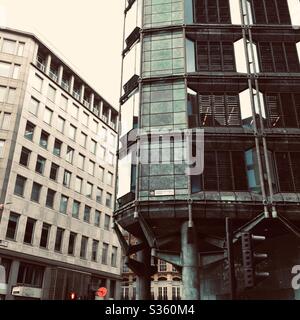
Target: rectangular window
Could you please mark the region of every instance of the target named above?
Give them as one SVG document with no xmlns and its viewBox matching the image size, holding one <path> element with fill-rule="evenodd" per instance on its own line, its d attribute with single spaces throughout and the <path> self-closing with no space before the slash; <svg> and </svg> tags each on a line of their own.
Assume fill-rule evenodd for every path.
<svg viewBox="0 0 300 320">
<path fill-rule="evenodd" d="M 0 76 L 3 77 L 10 77 L 11 73 L 11 63 L 0 61 Z"/>
<path fill-rule="evenodd" d="M 199 0 L 195 1 L 195 19 L 197 23 L 202 23 L 207 24 L 205 23 L 225 24 L 229 24 L 231 23 L 230 14 L 230 10 L 229 1 L 227 0 Z"/>
<path fill-rule="evenodd" d="M 75 182 L 75 191 L 79 193 L 83 192 L 82 191 L 82 185 L 83 179 L 77 176 Z"/>
<path fill-rule="evenodd" d="M 106 201 L 106 206 L 109 208 L 113 207 L 112 206 L 112 194 L 108 193 L 107 192 Z"/>
<path fill-rule="evenodd" d="M 105 230 L 110 230 L 111 217 L 109 215 L 105 214 L 104 227 Z"/>
<path fill-rule="evenodd" d="M 73 140 L 75 140 L 76 136 L 76 134 L 77 128 L 74 126 L 70 124 L 69 129 L 69 138 Z"/>
<path fill-rule="evenodd" d="M 3 115 L 3 117 L 1 127 L 2 130 L 7 130 L 11 129 L 11 124 L 10 126 L 11 118 L 11 113 L 6 113 L 6 111 Z"/>
<path fill-rule="evenodd" d="M 32 96 L 30 102 L 29 106 L 29 110 L 32 114 L 37 115 L 39 106 L 39 101 L 35 99 Z"/>
<path fill-rule="evenodd" d="M 71 114 L 74 118 L 78 119 L 79 109 L 79 107 L 73 104 L 72 103 L 71 110 Z"/>
<path fill-rule="evenodd" d="M 102 127 L 102 129 L 101 136 L 104 142 L 108 141 L 107 140 L 107 129 L 104 127 Z"/>
<path fill-rule="evenodd" d="M 31 141 L 33 140 L 34 131 L 35 129 L 35 125 L 28 121 L 27 120 L 25 131 L 24 137 L 27 139 Z"/>
<path fill-rule="evenodd" d="M 82 122 L 87 128 L 89 124 L 89 115 L 87 113 L 83 112 L 82 118 Z"/>
<path fill-rule="evenodd" d="M 6 235 L 6 238 L 9 239 L 15 240 L 16 234 L 16 232 L 20 215 L 16 213 L 12 212 L 11 211 L 9 218 Z"/>
<path fill-rule="evenodd" d="M 85 156 L 84 156 L 81 154 L 79 154 L 78 157 L 78 167 L 83 170 L 84 170 Z"/>
<path fill-rule="evenodd" d="M 205 42 L 197 41 L 197 61 L 198 71 L 218 71 L 229 72 L 227 71 L 234 72 L 235 70 L 235 59 L 234 52 L 233 43 L 229 42 Z"/>
<path fill-rule="evenodd" d="M 79 218 L 80 204 L 80 202 L 75 200 L 73 202 L 72 213 L 72 217 L 73 217 L 77 219 Z"/>
<path fill-rule="evenodd" d="M 36 163 L 35 171 L 40 174 L 43 174 L 44 172 L 45 165 L 46 163 L 46 159 L 42 157 L 39 155 L 38 155 Z"/>
<path fill-rule="evenodd" d="M 107 161 L 112 167 L 114 164 L 114 154 L 110 152 L 109 152 L 107 157 Z"/>
<path fill-rule="evenodd" d="M 53 190 L 49 188 L 47 192 L 46 202 L 46 206 L 49 208 L 53 208 L 54 204 L 55 197 L 56 191 Z"/>
<path fill-rule="evenodd" d="M 50 177 L 49 175 L 50 179 L 51 179 L 55 181 L 57 180 L 58 173 L 59 167 L 59 166 L 53 163 L 51 165 L 50 173 Z"/>
<path fill-rule="evenodd" d="M 93 240 L 92 247 L 92 261 L 97 261 L 98 249 L 99 245 L 99 241 L 95 240 Z"/>
<path fill-rule="evenodd" d="M 93 184 L 92 184 L 88 182 L 87 181 L 86 188 L 86 195 L 87 197 L 92 198 L 92 196 Z"/>
<path fill-rule="evenodd" d="M 111 146 L 115 146 L 116 136 L 115 135 L 111 133 L 109 136 L 109 143 Z"/>
<path fill-rule="evenodd" d="M 101 213 L 100 211 L 96 210 L 95 210 L 94 225 L 98 227 L 100 227 Z"/>
<path fill-rule="evenodd" d="M 74 153 L 74 149 L 69 146 L 67 147 L 66 160 L 66 161 L 72 164 L 73 162 Z"/>
<path fill-rule="evenodd" d="M 44 112 L 43 117 L 44 122 L 45 122 L 50 125 L 51 125 L 52 120 L 53 112 L 52 110 L 46 107 Z"/>
<path fill-rule="evenodd" d="M 33 239 L 34 229 L 36 221 L 36 220 L 29 218 L 27 220 L 25 231 L 24 238 L 23 242 L 28 244 L 32 244 Z"/>
<path fill-rule="evenodd" d="M 166 272 L 167 270 L 167 265 L 165 261 L 161 260 L 159 260 L 159 266 L 158 271 L 161 272 Z"/>
<path fill-rule="evenodd" d="M 103 191 L 102 189 L 98 187 L 97 189 L 96 200 L 98 203 L 102 203 L 102 199 Z"/>
<path fill-rule="evenodd" d="M 64 229 L 60 228 L 57 228 L 55 243 L 55 251 L 60 252 L 61 252 L 62 245 L 64 232 Z"/>
<path fill-rule="evenodd" d="M 104 168 L 100 166 L 99 167 L 99 178 L 102 182 L 104 179 Z"/>
<path fill-rule="evenodd" d="M 99 149 L 98 147 L 99 153 L 99 158 L 102 160 L 106 159 L 105 158 L 106 151 L 105 147 L 101 146 L 100 147 Z"/>
<path fill-rule="evenodd" d="M 90 151 L 91 153 L 96 154 L 97 148 L 97 142 L 95 140 L 91 139 L 90 147 Z"/>
<path fill-rule="evenodd" d="M 3 158 L 4 156 L 4 150 L 5 144 L 5 140 L 0 139 L 0 158 Z"/>
<path fill-rule="evenodd" d="M 45 149 L 49 148 L 48 147 L 48 144 L 49 134 L 43 130 L 42 131 L 41 133 L 39 145 Z"/>
<path fill-rule="evenodd" d="M 67 210 L 68 200 L 69 198 L 67 196 L 61 195 L 60 205 L 59 212 L 65 214 L 67 214 Z"/>
<path fill-rule="evenodd" d="M 13 68 L 13 76 L 12 74 L 13 79 L 17 79 L 19 78 L 20 66 L 21 65 L 17 65 L 15 64 Z"/>
<path fill-rule="evenodd" d="M 9 88 L 8 91 L 8 96 L 7 101 L 9 104 L 13 104 L 15 103 L 16 95 L 16 88 Z"/>
<path fill-rule="evenodd" d="M 54 155 L 59 156 L 61 155 L 62 142 L 60 140 L 56 139 L 55 140 L 54 144 L 53 153 Z"/>
<path fill-rule="evenodd" d="M 16 181 L 14 190 L 14 194 L 20 196 L 22 196 L 23 198 L 24 194 L 25 187 L 26 181 L 27 179 L 25 177 L 18 175 L 17 174 Z"/>
<path fill-rule="evenodd" d="M 94 176 L 95 166 L 95 162 L 94 162 L 90 160 L 89 162 L 88 173 L 93 176 Z"/>
<path fill-rule="evenodd" d="M 85 259 L 86 259 L 87 248 L 88 238 L 84 236 L 82 236 L 81 243 L 80 254 L 80 258 Z"/>
<path fill-rule="evenodd" d="M 66 170 L 64 170 L 63 183 L 64 186 L 68 188 L 70 187 L 71 176 L 71 172 L 70 172 Z"/>
<path fill-rule="evenodd" d="M 57 120 L 57 130 L 58 130 L 63 133 L 64 133 L 65 121 L 65 119 L 59 116 Z"/>
<path fill-rule="evenodd" d="M 61 95 L 60 107 L 64 110 L 67 110 L 68 102 L 68 98 L 67 98 L 63 95 Z"/>
<path fill-rule="evenodd" d="M 87 139 L 87 135 L 85 133 L 81 132 L 80 135 L 80 140 L 79 142 L 81 146 L 85 148 L 86 146 Z"/>
<path fill-rule="evenodd" d="M 92 123 L 92 127 L 91 128 L 93 132 L 97 134 L 98 132 L 98 122 L 95 120 L 93 120 Z"/>
<path fill-rule="evenodd" d="M 20 164 L 27 167 L 28 166 L 31 152 L 30 150 L 24 147 L 22 147 L 22 149 L 20 157 L 19 164 Z"/>
<path fill-rule="evenodd" d="M 84 218 L 83 220 L 88 223 L 90 222 L 90 219 L 91 207 L 87 206 L 85 206 L 84 211 Z"/>
<path fill-rule="evenodd" d="M 107 184 L 110 186 L 114 185 L 113 184 L 113 174 L 110 172 L 108 172 L 107 177 Z"/>
<path fill-rule="evenodd" d="M 45 248 L 47 248 L 48 244 L 49 234 L 51 226 L 52 225 L 46 224 L 48 223 L 43 223 L 40 242 L 40 247 Z"/>
<path fill-rule="evenodd" d="M 33 182 L 31 196 L 31 201 L 38 202 L 39 202 L 41 190 L 42 189 L 42 185 L 39 184 L 35 182 Z"/>
<path fill-rule="evenodd" d="M 36 265 L 24 263 L 20 263 L 18 275 L 17 279 L 17 283 L 23 286 L 39 288 L 42 288 L 43 277 L 44 273 L 44 267 L 41 267 Z"/>
<path fill-rule="evenodd" d="M 16 53 L 17 43 L 16 41 L 7 39 L 3 39 L 3 41 L 2 52 L 10 54 L 14 54 Z"/>
<path fill-rule="evenodd" d="M 33 88 L 40 92 L 42 91 L 43 80 L 39 75 L 35 74 L 33 81 Z"/>
<path fill-rule="evenodd" d="M 24 51 L 25 43 L 21 42 L 19 42 L 18 46 L 17 55 L 19 56 L 23 56 Z"/>
<path fill-rule="evenodd" d="M 109 244 L 105 243 L 103 243 L 102 252 L 102 261 L 101 259 L 102 264 L 106 264 L 105 265 L 107 264 L 108 256 L 108 252 Z"/>
<path fill-rule="evenodd" d="M 4 102 L 6 101 L 6 97 L 7 87 L 4 86 L 0 86 L 0 102 Z"/>
<path fill-rule="evenodd" d="M 70 255 L 74 255 L 75 248 L 75 244 L 77 235 L 76 233 L 70 232 L 69 240 L 68 249 L 68 254 Z"/>
<path fill-rule="evenodd" d="M 53 101 L 53 102 L 55 101 L 56 89 L 50 85 L 49 84 L 47 96 L 49 100 Z"/>
<path fill-rule="evenodd" d="M 112 267 L 116 267 L 117 265 L 117 258 L 118 248 L 114 246 L 112 247 L 111 258 L 111 265 Z"/>
<path fill-rule="evenodd" d="M 279 0 L 252 0 L 253 11 L 256 25 L 257 24 L 291 24 L 289 9 L 287 1 Z"/>
</svg>

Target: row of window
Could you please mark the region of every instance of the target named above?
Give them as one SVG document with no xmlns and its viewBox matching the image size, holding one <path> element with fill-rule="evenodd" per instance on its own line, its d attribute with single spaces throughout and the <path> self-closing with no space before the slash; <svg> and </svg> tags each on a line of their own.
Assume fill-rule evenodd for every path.
<svg viewBox="0 0 300 320">
<path fill-rule="evenodd" d="M 8 78 L 18 79 L 19 77 L 20 67 L 22 67 L 18 64 L 2 61 L 0 61 L 0 77 L 10 77 Z"/>
<path fill-rule="evenodd" d="M 261 192 L 259 176 L 259 169 L 256 157 L 256 152 L 253 148 L 245 152 L 239 151 L 206 151 L 204 155 L 204 171 L 202 176 L 192 176 L 192 192 L 198 192 L 203 190 L 210 191 L 246 191 Z M 268 157 L 270 166 L 271 180 L 275 192 L 300 192 L 300 173 L 298 165 L 300 162 L 300 152 L 275 152 L 273 153 L 269 151 Z M 267 186 L 267 181 L 264 182 Z"/>
<path fill-rule="evenodd" d="M 6 238 L 10 240 L 15 240 L 18 229 L 20 215 L 14 212 L 11 212 L 9 218 L 6 235 Z M 35 235 L 35 227 L 37 220 L 28 217 L 26 223 L 23 241 L 26 244 L 32 245 Z M 49 240 L 50 231 L 53 226 L 46 223 L 43 223 L 40 236 L 40 241 L 39 246 L 42 248 L 47 249 Z M 61 253 L 62 251 L 65 230 L 61 228 L 57 227 L 55 239 L 54 250 Z M 75 247 L 78 236 L 79 235 L 73 232 L 70 232 L 68 243 L 68 247 L 67 251 L 69 255 L 75 255 Z M 94 239 L 93 238 L 91 246 L 91 261 L 99 262 L 98 257 L 99 241 Z M 88 242 L 88 237 L 83 236 L 81 237 L 80 254 L 80 258 L 85 259 L 87 258 Z M 108 264 L 108 258 L 109 244 L 104 242 L 102 245 L 102 249 L 101 264 Z M 111 258 L 110 263 L 112 267 L 116 267 L 117 261 L 118 248 L 112 245 Z"/>
<path fill-rule="evenodd" d="M 71 140 L 76 141 L 84 148 L 88 148 L 91 153 L 98 156 L 100 159 L 105 160 L 111 165 L 114 165 L 114 154 L 111 152 L 105 152 L 107 151 L 105 147 L 99 144 L 99 146 L 96 140 L 92 139 L 88 142 L 88 135 L 81 131 L 78 137 L 77 131 L 77 127 L 70 123 L 69 126 L 67 135 Z M 43 112 L 43 119 L 47 124 L 51 125 L 53 116 L 53 111 L 46 106 Z M 65 134 L 65 126 L 66 120 L 59 115 L 55 122 L 57 130 L 64 134 Z M 29 111 L 35 115 L 37 115 L 39 103 L 36 99 L 32 98 L 29 108 Z M 41 146 L 47 149 L 48 145 L 48 141 L 49 133 L 43 130 L 43 143 Z M 30 132 L 30 135 L 26 136 L 28 139 L 33 140 L 33 132 Z M 30 128 L 33 130 L 35 125 L 31 124 Z M 61 154 L 56 154 L 59 156 Z M 58 139 L 55 140 L 59 141 Z"/>
<path fill-rule="evenodd" d="M 123 285 L 122 290 L 121 300 L 135 300 L 136 298 L 136 287 L 132 287 L 132 294 L 130 297 L 129 291 L 129 287 L 124 287 Z M 168 300 L 168 287 L 158 287 L 158 293 L 157 300 Z M 181 292 L 180 287 L 176 286 L 177 287 L 173 286 L 172 289 L 172 295 L 171 300 L 181 300 Z M 152 287 L 151 292 L 151 299 L 154 300 L 155 300 L 154 290 Z"/>
<path fill-rule="evenodd" d="M 189 127 L 205 127 L 236 126 L 248 125 L 252 120 L 252 113 L 248 102 L 241 99 L 238 93 L 201 93 L 188 93 L 188 101 Z M 261 101 L 261 105 L 262 115 L 264 119 L 264 126 L 270 128 L 278 127 L 293 128 L 300 128 L 300 94 L 296 93 L 279 93 L 265 92 Z"/>
<path fill-rule="evenodd" d="M 186 5 L 190 7 L 186 10 L 190 16 L 188 20 L 189 24 L 194 21 L 197 23 L 220 23 L 227 24 L 231 23 L 229 0 L 186 0 Z M 260 24 L 291 24 L 289 9 L 287 0 L 251 0 L 246 2 L 251 3 L 251 7 L 248 8 L 253 17 L 255 23 Z"/>
<path fill-rule="evenodd" d="M 5 38 L 3 38 L 2 43 L 1 51 L 4 53 L 16 55 L 21 56 L 23 56 L 25 44 L 24 42 L 14 40 Z"/>
<path fill-rule="evenodd" d="M 102 141 L 106 142 L 108 139 L 109 145 L 115 146 L 116 135 L 110 133 L 107 140 L 107 128 L 101 127 L 98 121 L 94 119 L 90 119 L 89 114 L 83 110 L 79 113 L 80 107 L 73 103 L 69 105 L 69 99 L 65 95 L 61 94 L 60 99 L 59 106 L 65 111 L 69 114 L 76 119 L 81 121 L 82 124 L 91 129 L 91 131 L 100 136 Z M 43 80 L 40 76 L 36 74 L 34 79 L 33 86 L 37 91 L 42 92 L 43 84 Z M 56 99 L 56 90 L 53 86 L 49 84 L 48 86 L 47 97 L 54 103 Z M 64 126 L 65 120 L 58 116 L 59 124 L 56 120 L 54 124 L 58 124 L 59 128 L 58 129 L 64 134 Z M 53 111 L 46 107 L 48 113 L 46 122 L 51 125 L 52 115 Z M 37 100 L 32 107 L 31 112 L 37 115 L 39 102 Z"/>
<path fill-rule="evenodd" d="M 20 175 L 17 175 L 14 190 L 14 194 L 19 196 L 24 197 L 24 194 L 27 180 L 28 179 Z M 41 194 L 43 186 L 39 183 L 33 182 L 31 192 L 30 200 L 38 203 L 40 202 Z M 54 203 L 56 191 L 48 188 L 46 202 L 46 206 L 53 209 L 54 207 Z M 59 212 L 64 213 L 62 214 L 67 214 L 67 208 L 69 200 L 68 196 L 62 194 L 60 201 Z M 108 208 L 112 208 L 112 194 L 107 192 L 105 204 Z M 76 211 L 73 204 L 73 217 L 79 218 L 79 211 L 80 203 L 74 200 L 74 203 L 76 203 Z M 97 202 L 102 203 L 102 198 L 103 190 L 97 187 L 97 197 L 96 195 Z M 87 222 L 91 222 L 89 220 L 91 208 L 86 205 L 85 214 L 85 218 L 83 219 Z M 87 184 L 87 192 L 91 193 L 86 196 L 92 197 L 92 190 L 88 188 L 89 184 Z"/>
<path fill-rule="evenodd" d="M 300 72 L 299 58 L 295 42 L 258 42 L 258 53 L 261 72 Z M 234 46 L 232 42 L 220 41 L 197 41 L 196 45 L 197 71 L 215 71 L 232 72 L 236 71 Z M 189 46 L 188 49 L 193 50 L 193 46 Z"/>
<path fill-rule="evenodd" d="M 0 102 L 4 103 L 13 104 L 15 103 L 15 98 L 16 88 L 3 86 L 0 86 Z"/>
</svg>

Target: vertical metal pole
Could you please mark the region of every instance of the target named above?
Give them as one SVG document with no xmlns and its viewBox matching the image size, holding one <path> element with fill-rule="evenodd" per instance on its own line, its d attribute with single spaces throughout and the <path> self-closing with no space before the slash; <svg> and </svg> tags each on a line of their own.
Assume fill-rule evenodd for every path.
<svg viewBox="0 0 300 320">
<path fill-rule="evenodd" d="M 229 278 L 230 292 L 230 296 L 231 300 L 235 300 L 236 298 L 236 288 L 235 267 L 234 263 L 233 244 L 233 239 L 232 222 L 230 218 L 226 217 L 226 240 L 227 254 L 229 270 Z"/>
</svg>

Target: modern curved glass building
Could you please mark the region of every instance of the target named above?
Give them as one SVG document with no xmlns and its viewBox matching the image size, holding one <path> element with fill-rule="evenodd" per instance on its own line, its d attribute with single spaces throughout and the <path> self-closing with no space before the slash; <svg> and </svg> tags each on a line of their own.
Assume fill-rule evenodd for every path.
<svg viewBox="0 0 300 320">
<path fill-rule="evenodd" d="M 115 227 L 126 255 L 126 263 L 137 275 L 137 298 L 144 299 L 150 297 L 150 276 L 157 271 L 156 263 L 158 259 L 174 264 L 182 274 L 184 299 L 226 299 L 230 291 L 226 266 L 228 254 L 224 219 L 231 217 L 235 274 L 235 293 L 240 297 L 297 299 L 297 293 L 291 286 L 291 269 L 299 260 L 299 235 L 297 224 L 299 219 L 300 191 L 300 66 L 299 62 L 300 42 L 300 1 L 285 0 L 127 0 L 125 4 L 125 11 L 122 83 L 120 105 L 120 133 L 117 206 L 115 213 Z M 262 247 L 269 255 L 262 268 L 270 273 L 268 278 L 246 291 L 244 278 L 247 271 L 242 259 L 243 255 L 241 241 L 244 232 L 254 232 L 267 237 Z M 128 245 L 119 231 L 118 224 L 140 241 L 136 246 Z"/>
</svg>

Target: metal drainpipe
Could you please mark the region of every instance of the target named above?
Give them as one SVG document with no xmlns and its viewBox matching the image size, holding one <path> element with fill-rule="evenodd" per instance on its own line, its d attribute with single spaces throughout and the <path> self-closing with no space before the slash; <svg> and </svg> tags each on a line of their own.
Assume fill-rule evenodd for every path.
<svg viewBox="0 0 300 320">
<path fill-rule="evenodd" d="M 268 154 L 267 144 L 266 140 L 262 113 L 261 102 L 259 92 L 259 86 L 258 82 L 257 77 L 255 77 L 255 87 L 257 94 L 257 98 L 259 113 L 260 123 L 262 134 L 263 147 L 264 155 L 264 159 L 266 167 L 268 184 L 270 195 L 270 202 L 272 206 L 272 213 L 276 213 L 276 208 L 273 203 L 273 195 L 274 195 L 271 176 L 271 172 Z M 255 58 L 253 44 L 252 31 L 253 30 L 249 29 L 249 40 L 253 65 L 253 69 L 255 76 L 257 75 L 257 68 Z M 248 17 L 249 17 L 249 13 L 248 6 L 246 6 L 246 12 Z"/>
<path fill-rule="evenodd" d="M 121 124 L 121 108 L 122 104 L 120 101 L 119 105 L 118 116 L 118 127 L 117 134 L 118 132 L 117 145 L 117 155 L 115 179 L 114 202 L 114 213 L 116 210 L 117 197 L 118 181 L 119 161 L 119 148 L 120 144 Z M 123 74 L 124 58 L 123 51 L 124 53 L 125 33 L 126 13 L 125 14 L 126 6 L 126 0 L 124 1 L 125 5 L 124 12 L 123 31 L 123 36 L 122 51 L 121 70 L 120 92 L 120 98 L 122 95 L 123 87 L 122 89 L 123 81 Z"/>
<path fill-rule="evenodd" d="M 268 217 L 269 215 L 267 204 L 267 199 L 265 190 L 265 186 L 263 176 L 263 172 L 262 165 L 260 148 L 258 135 L 258 131 L 256 121 L 255 103 L 253 95 L 253 89 L 251 77 L 251 70 L 249 64 L 249 57 L 247 43 L 247 39 L 245 30 L 245 26 L 249 26 L 249 20 L 245 25 L 245 18 L 243 10 L 243 6 L 244 2 L 243 0 L 240 0 L 240 11 L 242 26 L 242 31 L 243 37 L 244 47 L 247 63 L 248 84 L 250 92 L 251 108 L 253 120 L 255 140 L 255 144 L 256 148 L 257 156 L 259 171 L 260 182 L 262 191 L 263 203 L 265 216 Z M 249 17 L 246 12 L 247 19 L 249 19 Z M 247 4 L 246 7 L 247 9 Z"/>
<path fill-rule="evenodd" d="M 261 102 L 259 92 L 259 86 L 258 81 L 256 76 L 255 78 L 255 86 L 257 94 L 258 107 L 259 111 L 260 123 L 262 134 L 263 147 L 264 155 L 264 159 L 266 167 L 268 184 L 270 195 L 270 202 L 272 206 L 272 214 L 273 214 L 277 215 L 275 206 L 273 203 L 273 195 L 274 195 L 271 176 L 271 172 L 268 154 L 267 144 L 265 134 L 263 119 L 262 113 Z M 255 58 L 253 44 L 252 31 L 253 30 L 249 29 L 249 39 L 252 58 L 253 64 L 253 68 L 255 76 L 257 75 L 257 68 Z M 248 17 L 249 17 L 249 13 L 248 6 L 246 6 L 246 12 Z"/>
</svg>

